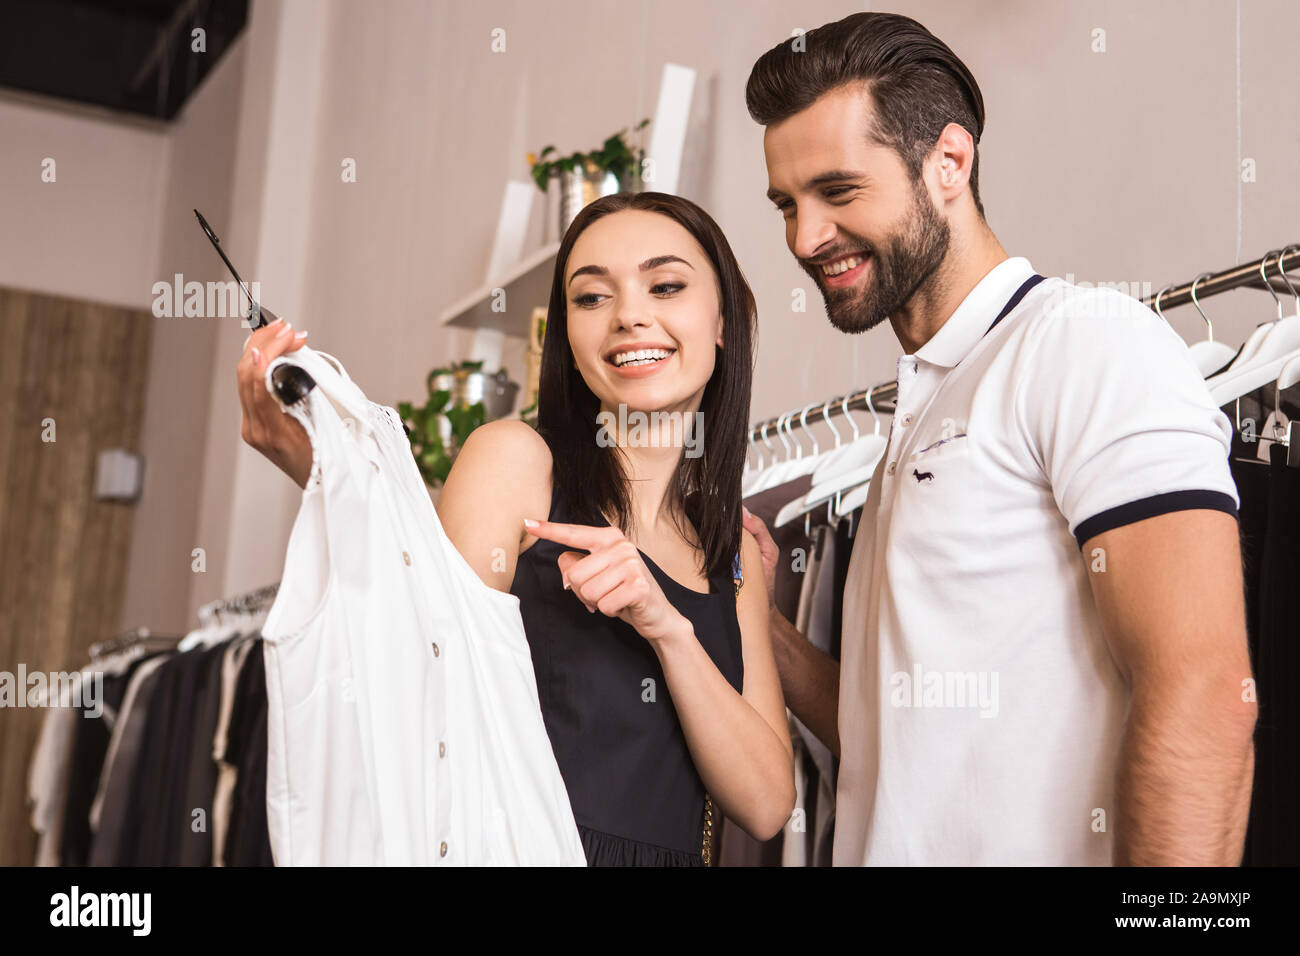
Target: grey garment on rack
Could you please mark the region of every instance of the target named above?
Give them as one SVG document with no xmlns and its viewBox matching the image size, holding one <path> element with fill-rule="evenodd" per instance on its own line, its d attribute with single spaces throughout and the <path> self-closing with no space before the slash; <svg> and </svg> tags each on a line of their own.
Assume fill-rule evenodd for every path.
<svg viewBox="0 0 1300 956">
<path fill-rule="evenodd" d="M 834 613 L 833 603 L 841 597 L 834 592 L 836 537 L 826 526 L 814 529 L 815 539 L 810 551 L 809 565 L 801 593 L 797 629 L 816 648 L 826 654 L 830 654 Z M 792 715 L 793 725 L 803 740 L 821 776 L 828 779 L 834 778 L 833 757 L 828 747 L 800 720 Z"/>
<path fill-rule="evenodd" d="M 812 645 L 832 657 L 838 608 L 843 593 L 836 587 L 839 564 L 848 560 L 834 530 L 824 526 L 815 530 L 815 539 L 810 550 L 810 559 L 801 591 L 796 627 Z M 804 769 L 804 791 L 802 805 L 813 808 L 806 820 L 807 831 L 802 835 L 805 847 L 803 866 L 830 866 L 834 822 L 836 773 L 835 758 L 827 746 L 797 717 L 790 713 L 792 736 L 802 752 L 807 755 L 816 773 Z"/>
<path fill-rule="evenodd" d="M 45 700 L 41 704 L 47 707 L 37 744 L 29 767 L 27 796 L 32 829 L 39 835 L 35 861 L 35 866 L 58 866 L 63 820 L 61 813 L 66 798 L 76 726 L 81 710 L 71 706 L 71 699 L 65 693 L 59 701 Z M 72 686 L 61 689 L 76 692 L 83 675 L 75 673 Z M 26 694 L 26 688 L 19 688 L 19 693 Z"/>
<path fill-rule="evenodd" d="M 796 796 L 795 812 L 785 828 L 782 861 L 783 866 L 811 866 L 811 850 L 815 829 L 814 815 L 810 811 L 809 791 L 818 789 L 817 774 L 809 774 L 804 753 L 811 755 L 820 772 L 819 748 L 829 756 L 829 752 L 793 713 L 787 710 L 794 753 Z M 813 610 L 816 585 L 824 552 L 823 543 L 826 539 L 825 526 L 813 529 L 814 537 L 806 552 L 806 560 L 803 564 L 798 606 L 794 622 L 796 629 L 806 637 Z"/>
<path fill-rule="evenodd" d="M 852 547 L 845 547 L 836 529 L 828 529 L 819 542 L 820 557 L 811 597 L 811 605 L 806 623 L 805 637 L 822 652 L 837 658 L 837 636 L 835 632 L 839 619 L 839 609 L 843 596 L 842 588 L 837 586 L 842 570 L 841 565 L 847 562 Z M 799 727 L 818 772 L 818 790 L 811 829 L 812 843 L 810 866 L 831 867 L 836 787 L 836 767 L 834 755 L 801 721 Z"/>
<path fill-rule="evenodd" d="M 133 675 L 114 726 L 96 797 L 91 810 L 91 825 L 94 832 L 89 862 L 93 866 L 112 866 L 117 864 L 119 837 L 131 808 L 129 802 L 132 781 L 144 736 L 149 701 L 158 681 L 160 667 L 175 654 L 164 653 L 141 664 Z"/>
</svg>

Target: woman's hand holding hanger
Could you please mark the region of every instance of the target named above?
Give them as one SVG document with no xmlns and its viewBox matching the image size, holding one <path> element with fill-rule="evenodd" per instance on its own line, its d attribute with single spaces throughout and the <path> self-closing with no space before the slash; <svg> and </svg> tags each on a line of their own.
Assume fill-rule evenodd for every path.
<svg viewBox="0 0 1300 956">
<path fill-rule="evenodd" d="M 292 478 L 300 487 L 305 488 L 311 470 L 312 452 L 310 441 L 301 424 L 290 415 L 284 413 L 264 384 L 267 365 L 277 356 L 300 349 L 308 335 L 306 331 L 295 333 L 290 324 L 281 318 L 251 333 L 237 366 L 237 384 L 242 413 L 241 438 Z"/>
</svg>

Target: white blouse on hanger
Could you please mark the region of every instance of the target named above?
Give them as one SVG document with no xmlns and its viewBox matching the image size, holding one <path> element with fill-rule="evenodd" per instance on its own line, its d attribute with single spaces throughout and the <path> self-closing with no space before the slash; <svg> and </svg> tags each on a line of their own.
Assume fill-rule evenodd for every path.
<svg viewBox="0 0 1300 956">
<path fill-rule="evenodd" d="M 300 366 L 317 384 L 298 404 L 280 406 L 302 423 L 312 440 L 314 461 L 291 536 L 280 589 L 262 630 L 268 701 L 268 826 L 276 865 L 586 865 L 567 795 L 542 719 L 533 669 L 516 597 L 487 586 L 456 550 L 441 527 L 396 410 L 370 402 L 336 359 L 304 346 L 271 362 L 265 383 L 282 363 Z"/>
</svg>

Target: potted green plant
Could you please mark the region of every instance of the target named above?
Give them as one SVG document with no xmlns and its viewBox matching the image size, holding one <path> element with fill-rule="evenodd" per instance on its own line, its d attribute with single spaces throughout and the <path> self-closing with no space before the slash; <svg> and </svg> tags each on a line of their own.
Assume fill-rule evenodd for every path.
<svg viewBox="0 0 1300 956">
<path fill-rule="evenodd" d="M 486 415 L 483 401 L 467 403 L 459 399 L 463 389 L 458 385 L 471 373 L 481 372 L 483 361 L 462 362 L 432 370 L 427 377 L 428 401 L 420 407 L 408 402 L 398 402 L 397 410 L 404 423 L 417 465 L 426 484 L 438 488 L 447 478 L 456 454 L 471 432 L 485 421 Z"/>
<path fill-rule="evenodd" d="M 527 158 L 534 181 L 543 192 L 548 192 L 553 179 L 560 180 L 559 227 L 562 234 L 581 208 L 600 196 L 619 191 L 638 191 L 642 188 L 641 167 L 645 152 L 638 146 L 634 149 L 625 137 L 629 130 L 625 128 L 606 139 L 599 149 L 583 152 L 575 152 L 567 156 L 553 156 L 556 150 L 554 145 L 547 145 L 537 154 L 528 153 Z M 648 117 L 630 129 L 632 133 L 638 133 L 651 122 Z"/>
</svg>

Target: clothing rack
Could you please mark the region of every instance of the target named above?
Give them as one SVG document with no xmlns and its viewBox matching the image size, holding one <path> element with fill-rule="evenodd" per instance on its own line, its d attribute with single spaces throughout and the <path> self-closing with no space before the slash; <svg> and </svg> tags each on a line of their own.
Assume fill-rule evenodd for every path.
<svg viewBox="0 0 1300 956">
<path fill-rule="evenodd" d="M 1296 295 L 1296 291 L 1286 274 L 1300 268 L 1300 243 L 1272 250 L 1259 259 L 1215 273 L 1205 273 L 1185 283 L 1166 287 L 1155 295 L 1140 300 L 1145 305 L 1154 309 L 1158 298 L 1161 311 L 1193 302 L 1201 299 L 1238 288 L 1254 288 L 1280 294 Z M 752 444 L 764 440 L 764 428 L 768 438 L 801 419 L 813 421 L 824 412 L 830 416 L 843 415 L 846 410 L 871 411 L 892 414 L 895 408 L 897 385 L 892 381 L 822 402 L 815 403 L 754 424 L 750 427 L 748 439 Z"/>
<path fill-rule="evenodd" d="M 255 614 L 269 607 L 278 592 L 279 583 L 269 585 L 235 596 L 209 602 L 199 608 L 198 615 L 201 624 L 207 625 L 225 613 Z"/>
<path fill-rule="evenodd" d="M 279 584 L 275 583 L 235 596 L 213 601 L 200 607 L 198 613 L 201 624 L 206 625 L 220 618 L 222 614 L 233 612 L 249 614 L 255 614 L 269 607 L 278 592 Z M 178 636 L 153 634 L 148 627 L 136 626 L 105 640 L 92 644 L 87 651 L 92 659 L 101 658 L 138 644 L 152 644 L 165 648 L 178 644 L 182 638 Z"/>
<path fill-rule="evenodd" d="M 147 627 L 135 627 L 103 641 L 92 644 L 88 650 L 89 656 L 93 659 L 98 659 L 139 644 L 154 644 L 166 647 L 178 643 L 180 638 L 176 636 L 152 634 Z"/>
<path fill-rule="evenodd" d="M 749 434 L 749 442 L 763 441 L 765 428 L 768 438 L 777 433 L 778 425 L 785 428 L 802 419 L 811 422 L 815 416 L 823 418 L 823 408 L 829 416 L 843 415 L 847 411 L 861 410 L 887 414 L 893 413 L 897 396 L 897 383 L 893 381 L 857 391 L 822 402 L 817 402 L 752 425 Z"/>
<path fill-rule="evenodd" d="M 1142 299 L 1143 304 L 1154 309 L 1158 297 L 1160 310 L 1193 303 L 1193 287 L 1195 287 L 1196 300 L 1239 288 L 1253 288 L 1277 293 L 1294 295 L 1296 291 L 1285 274 L 1300 267 L 1300 244 L 1294 244 L 1280 250 L 1271 250 L 1259 259 L 1215 273 L 1204 273 L 1193 280 L 1179 285 L 1169 286 L 1152 296 Z"/>
</svg>

